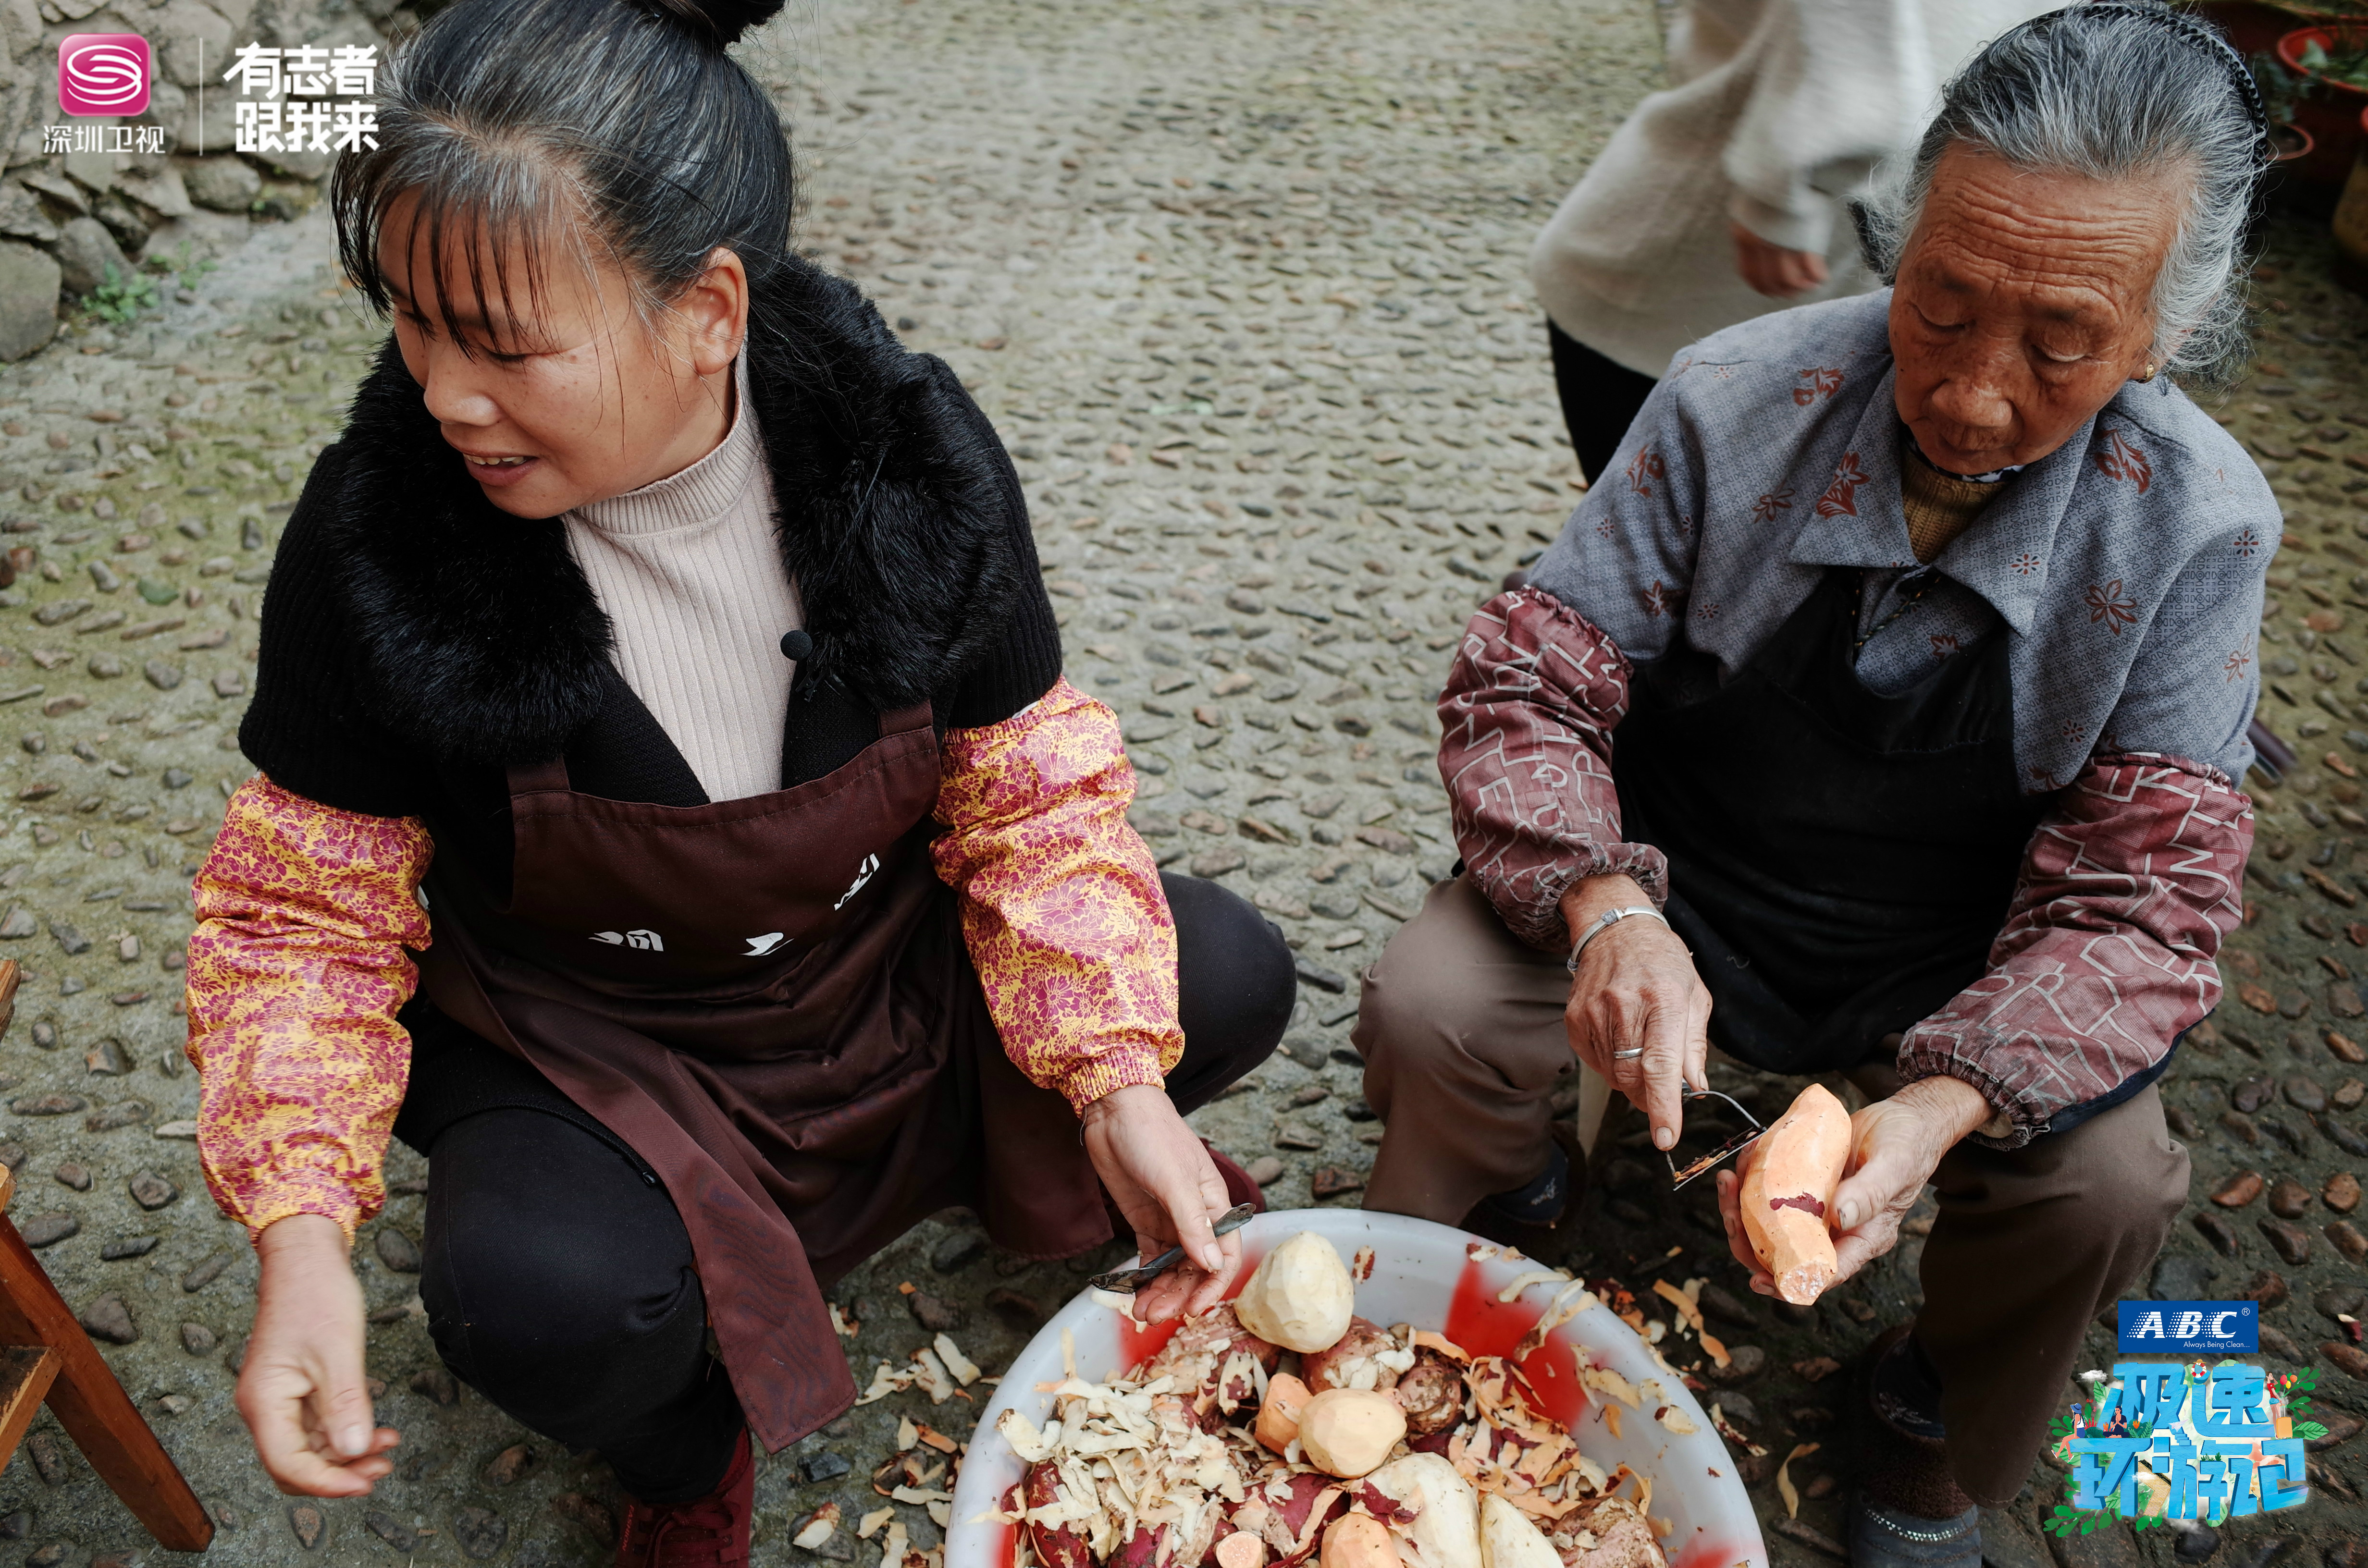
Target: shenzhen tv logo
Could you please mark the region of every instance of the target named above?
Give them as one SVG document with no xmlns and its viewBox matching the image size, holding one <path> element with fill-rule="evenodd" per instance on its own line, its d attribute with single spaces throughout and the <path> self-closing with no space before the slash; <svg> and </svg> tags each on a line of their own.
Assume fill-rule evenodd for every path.
<svg viewBox="0 0 2368 1568">
<path fill-rule="evenodd" d="M 137 34 L 81 34 L 66 37 L 59 47 L 58 94 L 62 113 L 71 117 L 115 117 L 140 115 L 149 107 L 154 60 L 148 41 Z"/>
</svg>

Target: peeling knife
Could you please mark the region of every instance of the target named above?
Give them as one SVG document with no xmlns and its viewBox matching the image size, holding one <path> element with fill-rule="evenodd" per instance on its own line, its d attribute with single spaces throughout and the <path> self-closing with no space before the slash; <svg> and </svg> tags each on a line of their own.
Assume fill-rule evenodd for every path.
<svg viewBox="0 0 2368 1568">
<path fill-rule="evenodd" d="M 1681 1169 L 1678 1166 L 1673 1149 L 1666 1154 L 1673 1177 L 1673 1192 L 1706 1174 L 1755 1142 L 1768 1131 L 1749 1111 L 1731 1096 L 1714 1090 L 1691 1088 L 1689 1085 L 1681 1089 L 1681 1101 L 1714 1097 L 1724 1100 L 1736 1110 L 1749 1125 L 1749 1131 L 1738 1133 L 1717 1147 L 1694 1159 Z"/>
<path fill-rule="evenodd" d="M 1093 1289 L 1119 1293 L 1133 1293 L 1146 1286 L 1185 1257 L 1185 1249 L 1179 1244 L 1138 1267 L 1119 1269 L 1094 1276 L 1087 1282 Z M 1245 1226 L 1257 1211 L 1254 1204 L 1243 1203 L 1226 1211 L 1214 1221 L 1213 1232 L 1220 1238 Z"/>
</svg>

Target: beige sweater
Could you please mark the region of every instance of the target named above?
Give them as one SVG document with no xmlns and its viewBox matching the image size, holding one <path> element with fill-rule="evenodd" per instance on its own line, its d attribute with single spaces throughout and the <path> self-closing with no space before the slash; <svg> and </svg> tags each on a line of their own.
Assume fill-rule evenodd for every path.
<svg viewBox="0 0 2368 1568">
<path fill-rule="evenodd" d="M 1611 139 L 1539 236 L 1530 258 L 1532 280 L 1548 315 L 1569 335 L 1630 369 L 1657 379 L 1680 349 L 1710 334 L 1770 311 L 1862 292 L 1878 284 L 1861 262 L 1847 206 L 1881 159 L 1913 146 L 1938 106 L 1940 85 L 1986 42 L 2063 0 L 1687 0 L 1668 39 L 1669 88 L 1646 97 Z M 1831 270 L 1828 284 L 1789 301 L 1758 296 L 1736 275 L 1730 221 L 1778 245 L 1824 255 Z"/>
<path fill-rule="evenodd" d="M 712 801 L 740 799 L 780 789 L 783 722 L 795 665 L 779 651 L 781 635 L 803 625 L 800 603 L 776 540 L 772 484 L 747 392 L 745 359 L 736 375 L 735 417 L 723 441 L 706 456 L 670 478 L 569 513 L 564 517 L 569 544 L 614 629 L 618 669 L 677 745 Z"/>
</svg>

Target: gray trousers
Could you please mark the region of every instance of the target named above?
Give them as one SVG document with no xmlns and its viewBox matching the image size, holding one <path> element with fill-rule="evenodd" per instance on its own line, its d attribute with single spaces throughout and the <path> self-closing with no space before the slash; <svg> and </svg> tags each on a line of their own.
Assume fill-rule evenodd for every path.
<svg viewBox="0 0 2368 1568">
<path fill-rule="evenodd" d="M 2188 1194 L 2189 1156 L 2169 1135 L 2157 1090 L 2151 1087 L 2076 1128 L 2007 1152 L 1963 1142 L 1943 1157 L 1933 1177 L 1940 1210 L 1923 1253 L 1918 1338 L 1942 1376 L 1952 1470 L 1961 1488 L 1986 1506 L 2009 1503 L 2025 1482 L 2052 1415 L 2063 1411 L 2086 1329 L 2147 1269 Z M 1353 1040 L 1365 1060 L 1365 1096 L 1386 1126 L 1363 1206 L 1456 1225 L 1482 1197 L 1523 1187 L 1549 1164 L 1551 1096 L 1577 1067 L 1562 1021 L 1571 985 L 1561 959 L 1515 939 L 1467 879 L 1433 885 L 1420 911 L 1366 972 Z"/>
</svg>

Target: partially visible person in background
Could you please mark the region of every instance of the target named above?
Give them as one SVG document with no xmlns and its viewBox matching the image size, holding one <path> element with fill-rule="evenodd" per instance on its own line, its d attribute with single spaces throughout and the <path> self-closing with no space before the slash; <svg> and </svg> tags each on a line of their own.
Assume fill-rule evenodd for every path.
<svg viewBox="0 0 2368 1568">
<path fill-rule="evenodd" d="M 1671 87 L 1647 97 L 1613 136 L 1542 233 L 1531 252 L 1531 278 L 1545 311 L 1559 397 L 1582 473 L 1594 482 L 1668 364 L 1681 349 L 1712 333 L 1786 305 L 1862 293 L 1879 285 L 1863 263 L 1847 206 L 1883 158 L 1914 146 L 1946 80 L 1988 40 L 2056 6 L 2052 0 L 1686 0 L 1670 32 L 1667 50 Z"/>
</svg>

